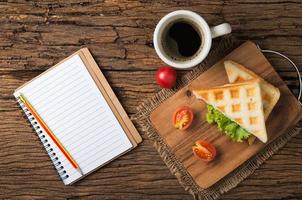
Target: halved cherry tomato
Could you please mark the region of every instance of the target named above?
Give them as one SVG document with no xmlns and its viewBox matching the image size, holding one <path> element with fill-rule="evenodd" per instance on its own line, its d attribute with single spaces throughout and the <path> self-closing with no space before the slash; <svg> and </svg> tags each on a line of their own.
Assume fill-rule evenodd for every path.
<svg viewBox="0 0 302 200">
<path fill-rule="evenodd" d="M 192 148 L 194 155 L 201 159 L 202 160 L 207 162 L 211 161 L 215 158 L 216 154 L 216 148 L 211 144 L 203 140 L 199 140 L 197 141 L 196 141 Z"/>
<path fill-rule="evenodd" d="M 173 124 L 176 129 L 184 130 L 188 128 L 191 124 L 193 120 L 193 113 L 191 109 L 187 106 L 181 106 L 183 107 L 179 107 L 174 113 L 172 119 Z"/>
</svg>

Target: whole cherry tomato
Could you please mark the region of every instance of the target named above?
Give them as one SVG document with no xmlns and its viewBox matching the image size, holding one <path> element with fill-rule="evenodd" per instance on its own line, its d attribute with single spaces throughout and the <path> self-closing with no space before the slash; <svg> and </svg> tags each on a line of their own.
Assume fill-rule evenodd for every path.
<svg viewBox="0 0 302 200">
<path fill-rule="evenodd" d="M 166 66 L 165 67 L 161 67 L 157 70 L 156 75 L 156 80 L 157 84 L 161 86 L 163 88 L 171 88 L 175 85 L 176 79 L 176 72 L 173 68 Z"/>
</svg>

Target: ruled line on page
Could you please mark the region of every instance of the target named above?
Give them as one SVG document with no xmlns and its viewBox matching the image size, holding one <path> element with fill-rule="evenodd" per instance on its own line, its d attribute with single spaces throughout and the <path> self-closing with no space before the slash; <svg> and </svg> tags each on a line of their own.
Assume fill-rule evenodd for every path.
<svg viewBox="0 0 302 200">
<path fill-rule="evenodd" d="M 115 129 L 110 129 L 114 126 L 110 125 L 107 128 L 106 126 L 107 131 L 105 133 L 104 129 L 100 129 L 100 127 L 95 128 L 93 131 L 98 131 L 98 135 L 97 136 L 91 135 L 84 138 L 87 139 L 82 141 L 84 142 L 74 142 L 71 147 L 70 150 L 74 150 L 81 146 L 85 144 L 85 142 L 89 141 L 94 136 L 93 140 L 94 138 L 95 140 L 104 139 L 106 137 L 112 137 L 112 133 L 117 130 Z M 89 145 L 93 145 L 93 143 L 89 143 Z"/>
<path fill-rule="evenodd" d="M 81 102 L 80 103 L 68 100 L 68 99 L 65 100 L 60 102 L 60 106 L 55 108 L 53 107 L 52 106 L 49 110 L 41 111 L 40 114 L 43 115 L 46 113 L 47 113 L 48 117 L 52 119 L 55 118 L 56 118 L 63 113 L 67 112 L 65 111 L 74 112 L 75 109 L 77 109 L 80 111 L 79 112 L 83 110 L 79 110 L 84 106 L 83 104 L 88 104 L 92 103 L 93 99 L 96 103 L 97 98 L 90 98 L 94 95 L 92 94 L 86 93 L 82 96 L 86 98 Z M 63 108 L 65 109 L 62 109 Z M 67 108 L 69 109 L 66 109 Z"/>
<path fill-rule="evenodd" d="M 68 112 L 63 112 L 65 113 L 60 113 L 59 116 L 54 116 L 54 117 L 49 119 L 49 124 L 50 122 L 53 123 L 57 123 L 57 122 L 62 120 L 70 115 L 70 113 Z M 77 110 L 72 114 L 79 115 L 83 115 L 83 117 L 90 114 L 92 113 L 82 113 L 81 111 Z M 88 110 L 92 108 L 96 108 L 98 104 L 98 102 L 96 101 L 94 101 L 93 104 L 91 102 L 90 104 L 88 108 L 87 108 Z M 89 101 L 83 101 L 79 107 L 83 106 Z M 92 112 L 97 112 L 97 110 L 96 110 Z M 76 118 L 78 117 L 82 117 L 80 116 L 76 116 Z"/>
<path fill-rule="evenodd" d="M 108 128 L 114 125 L 110 124 L 107 124 L 109 125 L 106 125 L 102 127 L 98 126 L 100 125 L 93 125 L 88 127 L 90 128 L 86 128 L 84 134 L 85 132 L 85 138 L 87 138 L 92 135 L 94 136 L 93 138 L 95 138 L 95 133 L 95 132 L 99 132 L 100 130 L 104 130 L 104 128 Z M 66 141 L 66 142 L 70 140 L 71 140 L 73 135 L 69 135 L 69 138 L 67 138 L 65 137 L 68 137 L 64 135 L 65 138 L 61 138 L 63 139 L 62 140 L 62 141 Z M 74 131 L 75 134 L 80 132 L 79 136 L 83 136 L 83 132 L 82 134 L 81 131 Z M 81 141 L 85 139 L 83 137 Z M 104 121 L 107 122 L 109 121 Z M 87 131 L 87 135 L 86 133 Z"/>
<path fill-rule="evenodd" d="M 103 155 L 98 157 L 100 158 L 95 160 L 91 157 L 87 157 L 89 158 L 79 162 L 84 162 L 87 164 L 84 166 L 89 167 L 90 165 L 93 166 L 93 165 L 95 166 L 100 164 L 100 160 L 102 160 L 102 158 L 108 157 L 108 153 L 109 155 L 113 154 L 114 151 L 116 156 L 117 154 L 123 147 L 124 149 L 123 143 L 118 139 L 114 141 L 109 141 L 112 143 L 107 143 L 107 146 L 104 146 L 98 153 L 97 151 L 97 155 Z M 103 161 L 101 164 L 104 163 Z M 110 158 L 111 159 L 115 157 Z M 110 147 L 112 148 L 109 148 Z"/>
<path fill-rule="evenodd" d="M 57 129 L 56 128 L 57 132 L 63 133 L 57 136 L 61 137 L 59 138 L 62 140 L 67 138 L 68 140 L 71 136 L 72 138 L 74 133 L 75 135 L 79 130 L 79 126 L 81 126 L 83 130 L 80 131 L 84 131 L 85 134 L 88 135 L 91 128 L 98 125 L 98 124 L 103 122 L 103 119 L 107 116 L 103 116 L 103 118 L 95 118 L 93 119 L 87 118 L 85 122 L 84 119 L 80 120 L 80 118 L 76 123 L 76 120 L 74 124 L 75 124 L 72 128 L 68 129 L 68 127 L 63 130 Z M 71 133 L 73 134 L 70 134 Z"/>
<path fill-rule="evenodd" d="M 85 166 L 93 165 L 96 160 L 97 162 L 108 153 L 115 150 L 117 150 L 121 151 L 117 148 L 120 148 L 122 143 L 118 143 L 120 140 L 120 138 L 113 140 L 113 138 L 110 139 L 108 139 L 102 144 L 107 144 L 104 146 L 101 147 L 103 148 L 99 149 L 99 152 L 94 152 L 95 155 L 95 153 L 99 156 L 93 156 L 89 155 L 89 153 L 91 153 L 91 151 L 88 151 L 88 154 L 86 152 L 87 158 L 85 157 L 80 155 L 78 161 L 81 166 L 81 163 L 85 163 Z M 109 140 L 112 143 L 108 143 Z M 90 159 L 92 159 L 88 162 L 86 162 Z M 104 150 L 108 150 L 104 152 L 103 152 Z M 98 157 L 100 159 L 95 159 Z M 63 160 L 66 162 L 67 162 L 67 160 Z M 73 153 L 74 155 L 76 154 L 74 153 Z"/>
<path fill-rule="evenodd" d="M 39 98 L 40 99 L 46 95 L 48 95 L 49 94 L 45 91 L 47 87 L 47 90 L 59 90 L 64 88 L 63 82 L 64 83 L 67 85 L 69 85 L 74 82 L 77 81 L 77 76 L 80 71 L 76 71 L 78 72 L 73 72 L 72 74 L 68 74 L 73 78 L 67 79 L 69 80 L 64 79 L 64 76 L 62 76 L 60 80 L 51 80 L 51 78 L 49 78 L 48 82 L 44 82 L 46 83 L 42 85 L 42 84 L 36 87 L 36 91 L 28 91 L 29 94 L 32 98 L 33 99 Z M 56 85 L 49 85 L 49 81 L 50 83 L 52 81 L 56 81 Z M 45 93 L 40 93 L 43 92 Z"/>
<path fill-rule="evenodd" d="M 101 147 L 97 149 L 99 150 L 95 151 L 95 155 L 96 154 L 99 159 L 107 154 L 104 154 L 104 150 L 106 152 L 108 152 L 113 149 L 118 147 L 123 143 L 120 140 L 120 138 L 110 138 L 106 140 Z M 79 157 L 79 163 L 85 163 L 89 164 L 95 157 L 89 156 L 83 156 L 86 154 L 81 154 Z M 90 160 L 90 162 L 86 162 L 89 160 Z M 77 157 L 77 155 L 74 156 Z"/>
<path fill-rule="evenodd" d="M 77 77 L 73 77 L 72 81 L 67 81 L 63 83 L 60 83 L 60 87 L 58 88 L 52 88 L 52 92 L 56 92 L 65 93 L 64 88 L 69 89 L 72 87 L 70 86 L 78 87 L 81 83 L 85 81 L 86 80 L 79 80 L 82 78 Z M 33 103 L 33 106 L 38 105 L 42 102 L 42 99 L 47 99 L 48 101 L 53 100 L 48 98 L 53 97 L 51 92 L 50 94 L 45 92 L 43 95 L 39 96 L 35 95 L 31 95 L 31 99 Z M 68 88 L 66 88 L 66 85 L 68 85 Z M 50 87 L 49 90 L 51 90 Z"/>
<path fill-rule="evenodd" d="M 64 71 L 69 70 L 69 66 L 68 66 L 61 69 L 52 70 L 46 74 L 42 75 L 45 77 L 41 78 L 39 76 L 39 78 L 34 80 L 35 82 L 35 87 L 33 88 L 28 87 L 26 88 L 22 88 L 24 92 L 26 92 L 30 94 L 36 93 L 37 92 L 43 90 L 45 85 L 43 83 L 47 82 L 48 83 L 53 77 L 56 78 L 56 82 L 60 77 L 64 77 L 65 73 L 63 73 Z M 58 75 L 56 74 L 61 73 Z M 74 64 L 73 62 L 72 64 Z M 72 66 L 71 64 L 70 66 Z M 57 73 L 54 73 L 55 72 Z"/>
<path fill-rule="evenodd" d="M 84 170 L 90 171 L 92 171 L 88 169 L 95 169 L 95 166 L 99 166 L 105 163 L 106 162 L 100 162 L 102 159 L 103 158 L 107 156 L 105 155 L 118 155 L 122 148 L 124 148 L 123 145 L 123 143 L 114 141 L 109 145 L 112 145 L 112 148 L 105 147 L 106 151 L 102 152 L 98 152 L 98 155 L 103 155 L 102 156 L 102 157 L 100 156 L 100 159 L 94 159 L 94 161 L 91 157 L 90 160 L 79 161 L 81 162 L 79 163 L 83 163 L 84 161 L 85 165 L 83 167 Z M 117 156 L 110 158 L 112 159 L 116 157 Z M 72 175 L 76 173 L 74 171 Z M 105 160 L 109 160 L 111 159 L 107 159 Z"/>
<path fill-rule="evenodd" d="M 84 94 L 82 93 L 87 93 L 87 91 L 81 91 L 81 89 L 82 89 L 88 86 L 89 85 L 81 85 L 80 88 L 78 86 L 76 90 L 71 90 L 74 88 L 69 88 L 68 92 L 64 93 L 65 92 L 59 92 L 56 94 L 57 96 L 52 95 L 51 98 L 47 99 L 49 98 L 45 97 L 46 100 L 39 105 L 35 104 L 32 106 L 37 106 L 35 107 L 40 108 L 41 112 L 42 112 L 49 109 L 54 108 L 52 107 L 57 108 L 53 105 L 56 104 L 62 101 L 68 101 L 74 97 L 76 97 L 82 95 Z M 64 95 L 68 95 L 69 98 L 68 99 L 64 98 Z M 60 103 L 61 107 L 65 105 Z M 55 90 L 54 92 L 56 92 Z"/>
</svg>

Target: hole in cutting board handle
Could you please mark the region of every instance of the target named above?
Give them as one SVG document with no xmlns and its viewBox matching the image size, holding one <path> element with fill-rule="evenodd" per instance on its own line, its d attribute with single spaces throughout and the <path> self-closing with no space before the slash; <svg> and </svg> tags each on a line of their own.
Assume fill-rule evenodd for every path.
<svg viewBox="0 0 302 200">
<path fill-rule="evenodd" d="M 259 45 L 258 44 L 256 45 L 259 50 L 264 53 L 272 53 L 280 56 L 285 59 L 289 62 L 290 62 L 293 67 L 295 70 L 298 76 L 299 86 L 299 93 L 297 98 L 300 104 L 301 105 L 302 105 L 301 100 L 300 102 L 302 90 L 302 80 L 300 72 L 298 68 L 294 62 L 289 58 L 283 54 L 279 52 L 271 50 L 269 50 L 261 49 Z"/>
</svg>

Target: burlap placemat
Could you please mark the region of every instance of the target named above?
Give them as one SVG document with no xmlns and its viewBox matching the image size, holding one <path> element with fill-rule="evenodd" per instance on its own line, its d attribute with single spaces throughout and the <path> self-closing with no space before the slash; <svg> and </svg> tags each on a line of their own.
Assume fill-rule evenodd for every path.
<svg viewBox="0 0 302 200">
<path fill-rule="evenodd" d="M 198 186 L 165 142 L 152 125 L 150 118 L 152 111 L 165 100 L 170 97 L 197 77 L 211 66 L 221 59 L 242 43 L 233 37 L 224 37 L 216 47 L 211 51 L 206 60 L 182 77 L 173 89 L 169 90 L 164 89 L 159 92 L 152 98 L 141 104 L 138 108 L 138 112 L 133 117 L 133 118 L 143 131 L 154 143 L 154 145 L 162 159 L 170 170 L 176 177 L 185 190 L 192 194 L 194 198 L 199 200 L 204 199 L 217 199 L 222 194 L 233 188 L 250 175 L 267 159 L 271 156 L 279 149 L 285 145 L 291 138 L 301 132 L 301 121 L 293 128 L 276 139 L 261 151 L 214 185 L 207 189 L 204 189 Z"/>
</svg>

